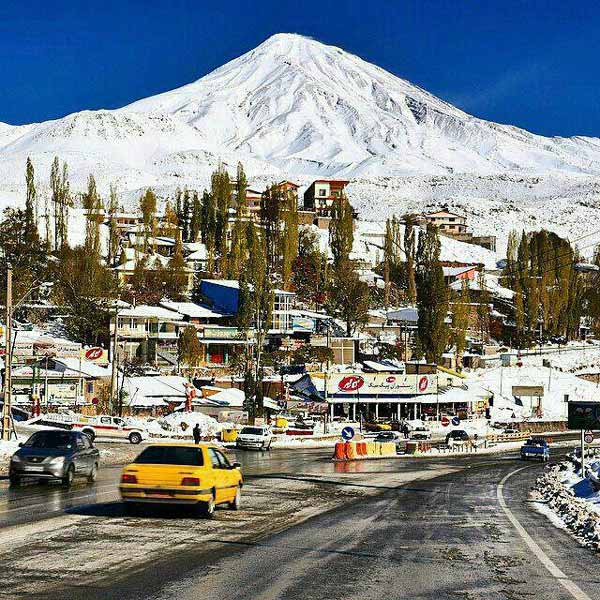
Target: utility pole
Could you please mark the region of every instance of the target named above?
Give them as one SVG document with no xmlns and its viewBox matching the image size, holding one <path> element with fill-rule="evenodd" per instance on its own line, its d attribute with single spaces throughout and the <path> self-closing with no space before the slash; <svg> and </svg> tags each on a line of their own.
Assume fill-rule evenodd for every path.
<svg viewBox="0 0 600 600">
<path fill-rule="evenodd" d="M 111 379 L 110 384 L 110 404 L 109 411 L 113 415 L 115 403 L 115 393 L 117 390 L 117 364 L 118 342 L 118 307 L 115 310 L 114 332 L 113 336 L 112 357 Z"/>
<path fill-rule="evenodd" d="M 14 425 L 12 415 L 12 364 L 11 366 L 12 358 L 12 268 L 9 264 L 7 271 L 6 294 L 6 304 L 5 361 L 4 394 L 2 421 L 2 440 L 6 441 L 10 440 L 14 431 Z"/>
</svg>

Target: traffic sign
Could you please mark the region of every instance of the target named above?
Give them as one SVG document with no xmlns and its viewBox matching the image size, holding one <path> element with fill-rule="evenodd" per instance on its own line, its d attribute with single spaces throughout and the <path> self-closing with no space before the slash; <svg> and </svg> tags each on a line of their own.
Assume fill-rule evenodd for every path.
<svg viewBox="0 0 600 600">
<path fill-rule="evenodd" d="M 342 429 L 341 435 L 344 440 L 347 441 L 351 440 L 354 437 L 355 433 L 353 428 L 348 426 Z"/>
<path fill-rule="evenodd" d="M 589 444 L 593 442 L 594 440 L 594 433 L 591 431 L 585 431 L 584 436 L 584 441 Z"/>
<path fill-rule="evenodd" d="M 460 418 L 457 416 L 453 416 L 451 422 L 453 426 L 459 426 L 460 424 Z"/>
<path fill-rule="evenodd" d="M 441 420 L 441 425 L 445 427 L 449 426 L 450 422 L 449 418 L 447 416 L 443 416 Z"/>
</svg>

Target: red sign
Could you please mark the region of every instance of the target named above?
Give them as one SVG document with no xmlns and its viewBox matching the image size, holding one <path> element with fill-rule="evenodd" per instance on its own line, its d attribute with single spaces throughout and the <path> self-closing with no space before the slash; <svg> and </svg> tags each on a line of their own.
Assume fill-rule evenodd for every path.
<svg viewBox="0 0 600 600">
<path fill-rule="evenodd" d="M 85 354 L 85 358 L 89 360 L 97 360 L 102 357 L 103 353 L 103 349 L 99 347 L 94 347 L 87 350 L 86 350 Z"/>
<path fill-rule="evenodd" d="M 425 375 L 419 379 L 418 386 L 419 392 L 424 392 L 427 390 L 429 383 L 428 379 Z"/>
<path fill-rule="evenodd" d="M 99 401 L 100 400 L 96 397 L 93 397 L 91 401 L 92 404 L 94 405 L 98 405 Z"/>
<path fill-rule="evenodd" d="M 450 421 L 448 417 L 447 416 L 443 416 L 441 420 L 441 422 L 442 426 L 447 427 L 450 423 Z"/>
<path fill-rule="evenodd" d="M 339 383 L 338 387 L 340 391 L 349 392 L 357 391 L 364 385 L 364 381 L 363 377 L 355 375 L 351 375 L 343 378 Z"/>
<path fill-rule="evenodd" d="M 389 383 L 395 383 L 396 379 L 394 376 L 390 376 L 386 378 L 386 382 Z"/>
</svg>

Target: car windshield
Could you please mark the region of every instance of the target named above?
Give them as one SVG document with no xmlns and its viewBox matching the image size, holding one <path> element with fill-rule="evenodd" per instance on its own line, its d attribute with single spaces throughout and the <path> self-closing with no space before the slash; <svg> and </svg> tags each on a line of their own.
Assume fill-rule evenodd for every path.
<svg viewBox="0 0 600 600">
<path fill-rule="evenodd" d="M 264 431 L 263 429 L 255 427 L 245 427 L 241 430 L 240 434 L 256 435 L 263 435 Z"/>
<path fill-rule="evenodd" d="M 202 466 L 204 465 L 202 450 L 197 447 L 158 446 L 157 446 L 149 446 L 136 458 L 134 462 L 140 464 L 162 464 L 173 465 Z"/>
<path fill-rule="evenodd" d="M 23 445 L 24 447 L 39 448 L 66 449 L 69 445 L 73 444 L 73 438 L 71 433 L 58 431 L 46 431 L 33 434 Z"/>
</svg>

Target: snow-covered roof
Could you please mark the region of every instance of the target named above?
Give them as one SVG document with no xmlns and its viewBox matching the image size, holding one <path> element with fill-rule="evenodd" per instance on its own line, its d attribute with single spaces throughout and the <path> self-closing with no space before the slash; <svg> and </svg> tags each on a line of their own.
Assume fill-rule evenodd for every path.
<svg viewBox="0 0 600 600">
<path fill-rule="evenodd" d="M 499 284 L 499 277 L 488 274 L 484 274 L 484 288 L 494 296 L 501 299 L 512 300 L 515 295 L 514 291 Z M 470 280 L 458 280 L 450 284 L 450 288 L 455 291 L 461 291 L 463 284 L 466 284 L 468 289 L 472 291 L 481 291 L 481 286 L 478 278 Z"/>
<path fill-rule="evenodd" d="M 189 382 L 186 378 L 178 376 L 141 376 L 137 377 L 126 377 L 124 384 L 128 394 L 127 399 L 128 404 L 134 406 L 147 406 L 167 400 L 172 401 L 185 400 L 185 396 L 186 386 Z"/>
<path fill-rule="evenodd" d="M 179 321 L 183 319 L 183 315 L 175 311 L 160 306 L 138 305 L 136 307 L 132 307 L 120 310 L 117 315 L 120 317 L 158 318 Z"/>
<path fill-rule="evenodd" d="M 190 318 L 219 318 L 224 316 L 223 314 L 214 311 L 204 306 L 189 302 L 160 301 L 161 306 L 167 309 L 181 314 Z"/>
<path fill-rule="evenodd" d="M 442 266 L 444 277 L 456 277 L 460 275 L 468 272 L 478 268 L 477 265 L 468 265 L 470 266 L 454 267 Z"/>
<path fill-rule="evenodd" d="M 405 307 L 397 310 L 389 311 L 387 315 L 388 320 L 393 321 L 407 321 L 416 323 L 418 320 L 418 311 L 416 307 Z"/>
<path fill-rule="evenodd" d="M 214 284 L 233 289 L 239 289 L 239 280 L 219 279 L 204 279 L 201 281 L 205 281 Z M 279 289 L 274 289 L 273 292 L 279 295 L 284 295 L 295 296 L 295 293 Z"/>
</svg>

